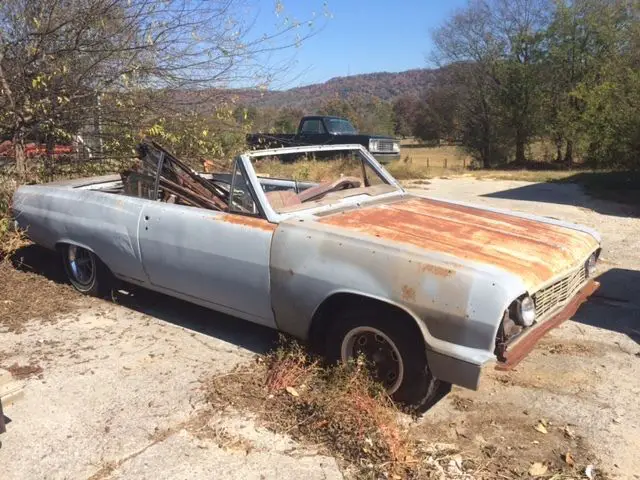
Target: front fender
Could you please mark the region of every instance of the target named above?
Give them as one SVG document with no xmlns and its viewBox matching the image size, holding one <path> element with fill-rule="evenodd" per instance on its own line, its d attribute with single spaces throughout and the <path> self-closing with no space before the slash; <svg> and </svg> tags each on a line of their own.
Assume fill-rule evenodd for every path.
<svg viewBox="0 0 640 480">
<path fill-rule="evenodd" d="M 378 239 L 374 241 L 317 223 L 308 220 L 281 223 L 274 235 L 271 254 L 271 281 L 272 303 L 278 328 L 300 338 L 307 338 L 314 312 L 330 296 L 339 292 L 356 294 L 384 301 L 407 312 L 419 327 L 428 350 L 478 365 L 494 358 L 495 336 L 504 311 L 509 303 L 526 291 L 521 281 L 515 276 L 487 265 L 472 264 L 450 256 Z"/>
</svg>

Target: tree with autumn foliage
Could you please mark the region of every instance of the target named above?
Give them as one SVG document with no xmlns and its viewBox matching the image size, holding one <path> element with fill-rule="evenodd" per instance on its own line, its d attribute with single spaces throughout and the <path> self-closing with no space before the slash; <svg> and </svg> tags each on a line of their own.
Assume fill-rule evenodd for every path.
<svg viewBox="0 0 640 480">
<path fill-rule="evenodd" d="M 12 139 L 18 173 L 23 175 L 26 168 L 24 146 L 27 139 L 43 139 L 49 146 L 58 141 L 70 142 L 80 131 L 100 138 L 95 148 L 103 149 L 108 145 L 120 148 L 141 131 L 145 125 L 158 131 L 170 124 L 168 117 L 176 112 L 196 111 L 201 104 L 216 102 L 216 90 L 233 82 L 255 85 L 267 85 L 280 68 L 270 68 L 265 59 L 268 52 L 296 46 L 314 32 L 313 22 L 300 22 L 286 17 L 282 3 L 275 2 L 276 15 L 282 20 L 274 32 L 257 35 L 252 31 L 252 18 L 246 18 L 243 4 L 232 0 L 4 0 L 0 4 L 0 136 Z M 231 117 L 226 106 L 215 109 L 214 116 L 222 121 Z M 198 95 L 181 95 L 181 92 L 198 92 Z"/>
</svg>

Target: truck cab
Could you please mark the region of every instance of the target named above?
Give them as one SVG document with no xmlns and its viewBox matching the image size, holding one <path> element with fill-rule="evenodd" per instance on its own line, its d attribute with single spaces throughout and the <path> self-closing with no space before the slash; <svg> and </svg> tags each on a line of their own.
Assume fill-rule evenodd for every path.
<svg viewBox="0 0 640 480">
<path fill-rule="evenodd" d="M 375 135 L 360 134 L 348 119 L 334 116 L 321 116 L 315 115 L 303 117 L 299 124 L 297 136 L 301 143 L 310 145 L 323 144 L 361 144 L 381 163 L 387 163 L 391 161 L 400 159 L 400 142 L 392 137 Z"/>
<path fill-rule="evenodd" d="M 296 133 L 279 134 L 263 133 L 256 133 L 248 134 L 246 138 L 248 146 L 254 149 L 269 149 L 287 147 L 322 145 L 351 145 L 358 144 L 363 146 L 379 162 L 384 164 L 400 158 L 400 141 L 390 136 L 360 134 L 348 119 L 334 116 L 311 115 L 302 117 Z"/>
</svg>

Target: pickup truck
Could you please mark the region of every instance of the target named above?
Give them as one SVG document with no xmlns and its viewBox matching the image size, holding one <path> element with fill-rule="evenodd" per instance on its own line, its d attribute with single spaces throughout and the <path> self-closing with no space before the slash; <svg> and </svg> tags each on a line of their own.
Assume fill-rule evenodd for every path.
<svg viewBox="0 0 640 480">
<path fill-rule="evenodd" d="M 293 134 L 278 134 L 256 133 L 247 135 L 246 140 L 250 148 L 269 148 L 288 147 L 306 145 L 336 145 L 359 144 L 369 151 L 379 162 L 384 164 L 400 158 L 400 145 L 397 139 L 387 136 L 360 134 L 348 119 L 331 116 L 305 116 L 300 121 L 297 132 Z"/>
<path fill-rule="evenodd" d="M 518 363 L 549 329 L 567 320 L 598 286 L 594 278 L 601 247 L 599 234 L 589 228 L 556 219 L 415 195 L 406 191 L 361 145 L 300 147 L 252 151 L 237 157 L 228 173 L 196 174 L 156 144 L 147 144 L 140 150 L 148 171 L 19 187 L 12 202 L 15 220 L 34 242 L 58 252 L 73 287 L 88 295 L 107 295 L 115 280 L 137 285 L 273 328 L 312 343 L 332 361 L 346 361 L 362 355 L 372 364 L 372 372 L 394 399 L 423 409 L 451 383 L 477 390 L 484 365 L 509 368 Z M 333 177 L 301 182 L 285 177 L 283 169 L 295 164 L 277 164 L 277 178 L 268 175 L 275 157 L 293 154 L 342 154 L 342 170 Z"/>
</svg>

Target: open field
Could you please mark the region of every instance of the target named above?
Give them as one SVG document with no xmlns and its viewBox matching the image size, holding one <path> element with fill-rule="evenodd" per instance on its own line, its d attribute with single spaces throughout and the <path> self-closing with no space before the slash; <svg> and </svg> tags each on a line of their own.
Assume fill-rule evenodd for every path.
<svg viewBox="0 0 640 480">
<path fill-rule="evenodd" d="M 462 148 L 454 146 L 426 146 L 411 139 L 402 140 L 402 159 L 385 166 L 400 181 L 440 177 L 464 177 L 485 180 L 506 180 L 536 182 L 567 183 L 578 184 L 595 197 L 627 204 L 640 209 L 640 171 L 591 170 L 577 167 L 573 169 L 558 169 L 549 159 L 548 145 L 536 144 L 532 146 L 534 157 L 549 163 L 550 168 L 541 168 L 545 163 L 537 163 L 534 169 L 481 169 L 473 168 L 473 160 Z"/>
<path fill-rule="evenodd" d="M 210 401 L 210 382 L 223 383 L 227 390 L 255 394 L 257 390 L 242 388 L 247 380 L 233 373 L 237 365 L 256 376 L 263 367 L 253 368 L 255 356 L 271 349 L 278 337 L 273 331 L 159 295 L 141 292 L 122 296 L 114 303 L 79 296 L 65 284 L 58 259 L 37 247 L 21 249 L 13 259 L 19 270 L 6 262 L 0 270 L 2 285 L 20 285 L 2 289 L 0 365 L 26 381 L 25 397 L 4 409 L 10 420 L 0 453 L 3 480 L 30 478 L 110 479 L 115 478 L 334 478 L 353 477 L 353 470 L 337 455 L 299 434 L 295 424 L 284 429 L 269 421 L 272 405 L 267 397 L 247 403 L 230 395 L 222 404 Z M 600 291 L 571 320 L 546 336 L 528 358 L 511 373 L 488 369 L 477 393 L 457 388 L 419 419 L 401 415 L 398 421 L 423 448 L 411 462 L 433 460 L 441 466 L 444 479 L 528 478 L 527 471 L 537 462 L 547 468 L 546 478 L 584 478 L 584 467 L 594 465 L 597 478 L 637 479 L 640 466 L 636 448 L 640 445 L 640 302 L 640 263 L 638 259 L 640 218 L 629 215 L 619 204 L 591 198 L 575 184 L 483 180 L 467 177 L 433 179 L 412 185 L 423 194 L 546 215 L 595 227 L 603 234 L 604 253 L 599 268 Z M 296 384 L 300 396 L 305 390 Z"/>
<path fill-rule="evenodd" d="M 513 169 L 499 170 L 479 170 L 480 166 L 463 147 L 453 145 L 429 146 L 412 139 L 403 139 L 401 143 L 401 160 L 386 166 L 398 179 L 419 178 L 459 174 L 471 170 L 480 176 L 485 175 L 495 179 L 506 178 L 519 178 L 526 181 L 545 181 L 561 179 L 576 172 L 570 170 L 562 170 L 551 161 L 548 145 L 538 142 L 530 147 L 528 158 L 536 160 L 531 166 L 536 170 L 517 170 Z M 549 168 L 544 168 L 548 162 Z"/>
<path fill-rule="evenodd" d="M 410 139 L 401 140 L 401 159 L 385 166 L 397 179 L 423 178 L 448 174 L 460 173 L 473 164 L 472 158 L 460 148 L 456 146 L 443 146 L 431 147 L 420 144 Z"/>
<path fill-rule="evenodd" d="M 453 169 L 470 167 L 473 161 L 472 157 L 460 147 L 454 145 L 436 146 L 428 146 L 416 140 L 408 138 L 401 140 L 401 152 L 402 160 L 416 165 L 428 168 L 446 168 Z"/>
</svg>

